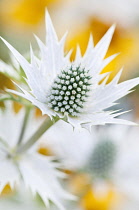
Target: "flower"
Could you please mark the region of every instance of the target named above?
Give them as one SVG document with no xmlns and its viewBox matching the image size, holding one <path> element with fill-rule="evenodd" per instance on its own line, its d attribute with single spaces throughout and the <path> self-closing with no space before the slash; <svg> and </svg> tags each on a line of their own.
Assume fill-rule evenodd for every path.
<svg viewBox="0 0 139 210">
<path fill-rule="evenodd" d="M 128 202 L 135 203 L 139 198 L 139 191 L 137 183 L 139 182 L 139 156 L 138 147 L 139 143 L 138 139 L 139 133 L 139 127 L 133 127 L 129 129 L 129 126 L 125 127 L 126 126 L 116 125 L 102 127 L 92 128 L 92 133 L 88 133 L 84 128 L 79 131 L 75 129 L 73 132 L 71 125 L 62 121 L 58 121 L 51 129 L 46 132 L 44 136 L 40 140 L 41 146 L 46 147 L 52 151 L 56 156 L 64 160 L 63 162 L 66 168 L 66 169 L 73 170 L 77 172 L 76 174 L 81 175 L 81 171 L 86 175 L 86 179 L 81 182 L 85 185 L 89 183 L 90 188 L 83 200 L 84 205 L 90 206 L 101 205 L 108 206 L 113 202 L 121 203 L 117 205 L 124 205 Z M 125 198 L 122 202 L 120 201 L 121 197 Z M 88 176 L 90 177 L 90 181 L 88 181 Z M 77 184 L 77 179 L 74 183 Z"/>
<path fill-rule="evenodd" d="M 97 197 L 103 193 L 105 196 L 109 191 L 111 187 L 113 192 L 124 198 L 118 205 L 126 205 L 127 202 L 129 202 L 131 206 L 138 201 L 139 195 L 137 183 L 139 182 L 139 169 L 138 165 L 139 159 L 138 147 L 139 143 L 138 139 L 139 131 L 138 127 L 134 127 L 130 130 L 129 127 L 118 126 L 110 126 L 109 128 L 105 127 L 105 131 L 101 128 L 95 132 L 96 136 L 96 140 L 94 142 L 94 147 L 90 156 L 88 160 L 88 164 L 86 165 L 86 169 L 92 178 L 92 188 L 93 194 L 94 192 Z"/>
<path fill-rule="evenodd" d="M 58 208 L 63 210 L 64 208 L 62 204 L 62 199 L 72 199 L 73 196 L 66 192 L 61 186 L 59 180 L 65 177 L 65 174 L 59 170 L 61 166 L 61 164 L 54 161 L 54 157 L 47 157 L 42 155 L 38 153 L 36 147 L 37 145 L 32 148 L 26 152 L 20 154 L 15 152 L 18 146 L 19 141 L 18 141 L 20 134 L 23 117 L 25 109 L 24 111 L 23 107 L 18 114 L 14 113 L 10 102 L 10 107 L 7 103 L 5 111 L 0 110 L 0 128 L 1 126 L 0 135 L 0 166 L 1 170 L 0 177 L 0 193 L 8 183 L 12 189 L 16 186 L 23 180 L 25 186 L 31 190 L 34 195 L 38 193 L 44 202 L 47 207 L 50 199 Z M 37 120 L 33 117 L 34 112 L 32 112 L 24 135 L 22 141 L 26 142 L 25 141 L 34 131 L 39 126 L 43 119 Z"/>
<path fill-rule="evenodd" d="M 131 89 L 139 83 L 139 78 L 132 79 L 118 84 L 121 73 L 121 70 L 110 83 L 106 84 L 108 78 L 108 74 L 100 74 L 103 68 L 112 60 L 117 56 L 113 55 L 103 60 L 111 40 L 114 29 L 113 25 L 95 47 L 93 47 L 92 35 L 90 38 L 88 47 L 84 56 L 81 56 L 80 49 L 78 47 L 75 62 L 69 62 L 70 53 L 65 54 L 63 52 L 66 35 L 58 42 L 57 36 L 48 13 L 47 11 L 46 16 L 46 29 L 47 33 L 46 40 L 47 45 L 45 46 L 38 37 L 36 37 L 41 53 L 41 60 L 37 59 L 33 52 L 32 48 L 30 49 L 31 57 L 31 64 L 16 50 L 6 41 L 2 39 L 16 58 L 23 69 L 27 77 L 26 80 L 31 90 L 26 90 L 19 86 L 22 92 L 22 93 L 12 90 L 9 91 L 23 97 L 30 101 L 41 110 L 43 114 L 48 114 L 51 118 L 57 116 L 61 118 L 66 118 L 67 121 L 75 127 L 79 128 L 85 126 L 90 128 L 92 125 L 96 125 L 108 123 L 135 124 L 121 119 L 116 119 L 116 117 L 122 114 L 122 113 L 105 110 L 114 105 L 117 100 L 130 92 L 129 90 Z M 104 82 L 100 83 L 104 78 Z"/>
</svg>

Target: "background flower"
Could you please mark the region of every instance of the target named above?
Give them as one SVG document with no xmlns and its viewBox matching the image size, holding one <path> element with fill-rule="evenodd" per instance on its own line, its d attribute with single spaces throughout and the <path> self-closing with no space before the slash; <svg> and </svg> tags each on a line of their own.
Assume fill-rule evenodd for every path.
<svg viewBox="0 0 139 210">
<path fill-rule="evenodd" d="M 34 195 L 39 194 L 46 206 L 49 206 L 49 200 L 56 204 L 59 209 L 64 209 L 62 202 L 62 199 L 73 199 L 74 197 L 64 190 L 60 184 L 59 179 L 65 178 L 65 175 L 58 169 L 61 167 L 61 163 L 56 163 L 52 157 L 47 157 L 40 154 L 37 151 L 36 144 L 28 151 L 23 153 L 17 153 L 16 151 L 18 147 L 22 129 L 22 122 L 25 111 L 23 107 L 16 115 L 11 107 L 12 103 L 6 105 L 6 111 L 0 110 L 0 128 L 1 126 L 0 135 L 0 160 L 1 158 L 0 166 L 1 170 L 0 179 L 0 193 L 8 183 L 12 190 L 13 188 L 18 187 L 22 179 L 26 188 L 31 190 Z M 34 112 L 32 112 L 29 119 L 28 126 L 27 124 L 24 136 L 22 136 L 23 140 L 22 142 L 26 142 L 26 140 L 37 128 L 43 120 L 43 118 L 35 119 Z"/>
<path fill-rule="evenodd" d="M 128 126 L 106 126 L 104 129 L 103 127 L 93 128 L 91 134 L 87 133 L 83 128 L 80 132 L 77 130 L 73 131 L 71 126 L 63 121 L 59 121 L 49 130 L 45 134 L 41 139 L 40 147 L 46 148 L 58 157 L 63 160 L 66 169 L 72 171 L 70 183 L 73 189 L 81 196 L 84 195 L 81 203 L 86 210 L 93 208 L 108 209 L 117 209 L 122 208 L 118 206 L 126 206 L 129 201 L 130 206 L 135 205 L 139 201 L 138 194 L 139 196 L 137 183 L 139 182 L 139 169 L 138 164 L 139 160 L 138 145 L 139 144 L 138 137 L 139 131 L 138 127 L 134 127 L 130 128 L 130 130 Z M 86 176 L 82 178 L 82 172 Z M 91 179 L 88 179 L 88 175 L 89 175 Z M 132 209 L 131 207 L 128 209 Z"/>
</svg>

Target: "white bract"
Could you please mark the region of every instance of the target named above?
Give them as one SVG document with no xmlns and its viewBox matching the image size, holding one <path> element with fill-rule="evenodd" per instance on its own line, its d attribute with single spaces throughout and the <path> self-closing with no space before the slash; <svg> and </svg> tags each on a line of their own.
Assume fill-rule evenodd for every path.
<svg viewBox="0 0 139 210">
<path fill-rule="evenodd" d="M 109 123 L 128 124 L 132 124 L 132 123 L 124 120 L 114 118 L 123 113 L 119 112 L 107 111 L 105 110 L 116 104 L 114 102 L 129 93 L 133 87 L 139 84 L 139 78 L 132 79 L 118 84 L 121 73 L 121 70 L 114 79 L 110 83 L 106 84 L 108 78 L 108 74 L 100 74 L 103 68 L 117 56 L 113 55 L 105 59 L 104 59 L 114 31 L 114 27 L 113 25 L 94 48 L 92 37 L 91 35 L 88 46 L 83 57 L 78 46 L 77 50 L 76 57 L 74 62 L 70 62 L 70 53 L 65 55 L 64 50 L 64 45 L 66 36 L 65 34 L 59 42 L 50 18 L 47 12 L 46 14 L 46 46 L 37 36 L 36 39 L 40 48 L 41 58 L 37 59 L 33 52 L 32 48 L 30 49 L 31 59 L 31 64 L 16 50 L 10 45 L 7 41 L 3 40 L 16 58 L 26 74 L 26 80 L 31 91 L 24 89 L 19 85 L 21 92 L 11 90 L 9 91 L 23 97 L 30 101 L 41 110 L 43 114 L 47 114 L 51 117 L 58 116 L 61 118 L 66 118 L 69 123 L 76 127 L 80 127 L 84 125 L 87 127 L 94 125 Z M 104 80 L 100 85 L 103 78 Z"/>
<path fill-rule="evenodd" d="M 53 202 L 58 208 L 63 210 L 64 208 L 62 204 L 62 199 L 73 199 L 73 196 L 66 192 L 62 187 L 59 181 L 59 179 L 65 178 L 65 174 L 58 170 L 62 164 L 54 162 L 54 158 L 42 155 L 37 152 L 36 144 L 35 146 L 26 152 L 20 154 L 16 152 L 17 144 L 21 129 L 24 113 L 24 108 L 17 114 L 14 113 L 12 108 L 10 103 L 10 106 L 6 106 L 6 110 L 0 110 L 0 129 L 1 127 L 0 134 L 0 170 L 1 168 L 0 177 L 0 193 L 4 188 L 8 184 L 13 188 L 18 186 L 22 179 L 25 186 L 31 190 L 34 195 L 38 192 L 47 207 L 49 204 L 49 200 Z M 33 113 L 32 112 L 29 120 L 30 124 L 28 121 L 27 129 L 23 139 L 24 143 L 27 137 L 28 138 L 40 124 L 43 120 L 35 120 Z"/>
</svg>

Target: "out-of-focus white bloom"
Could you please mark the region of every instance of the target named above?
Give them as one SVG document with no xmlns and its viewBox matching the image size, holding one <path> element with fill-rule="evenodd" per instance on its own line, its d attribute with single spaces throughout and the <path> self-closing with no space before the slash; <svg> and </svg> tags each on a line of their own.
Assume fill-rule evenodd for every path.
<svg viewBox="0 0 139 210">
<path fill-rule="evenodd" d="M 0 176 L 0 193 L 7 184 L 8 184 L 13 188 L 17 186 L 21 180 L 21 176 L 25 186 L 30 189 L 34 195 L 37 193 L 40 195 L 46 206 L 48 206 L 50 199 L 58 208 L 63 210 L 64 208 L 62 204 L 62 199 L 71 199 L 74 197 L 62 189 L 59 179 L 64 178 L 66 175 L 58 170 L 62 164 L 54 162 L 52 157 L 47 157 L 37 153 L 36 145 L 27 152 L 21 153 L 23 154 L 16 153 L 17 143 L 20 135 L 24 113 L 25 110 L 23 109 L 17 114 L 15 114 L 11 107 L 11 103 L 10 106 L 6 104 L 6 110 L 0 110 L 0 167 L 1 171 Z M 40 124 L 43 120 L 35 120 L 33 113 L 32 113 L 28 123 L 27 128 L 23 140 L 24 143 L 36 129 Z"/>
<path fill-rule="evenodd" d="M 94 147 L 89 159 L 88 164 L 86 168 L 88 168 L 88 172 L 92 174 L 94 187 L 93 186 L 93 190 L 96 186 L 96 192 L 101 192 L 103 187 L 107 192 L 107 186 L 112 185 L 114 190 L 121 193 L 127 198 L 132 200 L 132 199 L 137 201 L 139 198 L 139 190 L 138 186 L 139 180 L 139 142 L 138 138 L 139 134 L 139 128 L 135 127 L 129 128 L 130 127 L 119 126 L 113 126 L 102 128 L 96 132 L 94 130 L 96 137 L 94 140 Z M 104 185 L 101 184 L 104 183 Z"/>
<path fill-rule="evenodd" d="M 23 69 L 27 77 L 26 81 L 30 87 L 30 91 L 26 90 L 21 87 L 22 93 L 16 91 L 10 90 L 10 92 L 17 94 L 29 100 L 41 110 L 43 114 L 47 114 L 51 117 L 58 116 L 61 118 L 66 118 L 69 123 L 78 128 L 85 125 L 90 128 L 92 125 L 96 125 L 108 123 L 129 124 L 134 124 L 125 120 L 114 118 L 116 117 L 122 114 L 122 113 L 110 111 L 106 111 L 106 109 L 114 105 L 117 100 L 129 93 L 132 88 L 139 84 L 139 78 L 132 79 L 118 84 L 121 73 L 121 70 L 114 79 L 108 84 L 106 84 L 108 78 L 108 74 L 100 74 L 103 68 L 117 56 L 113 55 L 105 59 L 104 59 L 114 31 L 114 26 L 112 26 L 96 46 L 94 47 L 93 41 L 91 36 L 86 52 L 82 57 L 80 50 L 78 46 L 75 62 L 69 62 L 70 53 L 64 55 L 64 45 L 66 36 L 65 34 L 59 42 L 57 36 L 48 13 L 46 13 L 46 30 L 47 34 L 46 39 L 46 45 L 44 45 L 38 37 L 36 37 L 41 53 L 41 59 L 37 60 L 32 49 L 30 50 L 31 56 L 31 64 L 16 50 L 10 45 L 7 41 L 3 40 L 14 55 Z M 104 82 L 100 84 L 100 81 L 105 78 Z"/>
<path fill-rule="evenodd" d="M 139 127 L 134 127 L 130 128 L 130 130 L 128 126 L 113 126 L 102 128 L 97 128 L 93 129 L 90 135 L 83 129 L 80 132 L 76 130 L 74 132 L 71 127 L 66 123 L 59 121 L 51 129 L 47 131 L 42 141 L 48 148 L 52 149 L 56 155 L 64 159 L 65 166 L 70 167 L 75 170 L 82 169 L 86 172 L 91 175 L 92 179 L 93 188 L 93 192 L 100 196 L 108 192 L 110 185 L 117 192 L 119 192 L 129 199 L 139 200 L 139 190 L 138 186 L 139 180 L 139 138 L 138 140 L 139 132 Z M 58 129 L 62 127 L 62 130 Z"/>
</svg>

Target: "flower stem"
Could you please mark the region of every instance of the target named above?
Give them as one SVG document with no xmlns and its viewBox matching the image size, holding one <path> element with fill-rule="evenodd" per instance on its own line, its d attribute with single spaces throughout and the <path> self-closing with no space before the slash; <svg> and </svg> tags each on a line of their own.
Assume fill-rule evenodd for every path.
<svg viewBox="0 0 139 210">
<path fill-rule="evenodd" d="M 45 133 L 46 129 L 47 130 L 55 123 L 60 119 L 58 118 L 54 118 L 54 121 L 52 120 L 48 117 L 46 119 L 38 129 L 29 139 L 26 143 L 17 148 L 17 153 L 21 153 L 26 151 L 27 150 Z"/>
<path fill-rule="evenodd" d="M 24 117 L 22 126 L 18 141 L 17 145 L 18 144 L 19 146 L 24 136 L 24 134 L 27 124 L 29 116 L 30 110 L 31 108 L 28 106 L 26 106 L 25 115 Z"/>
</svg>

